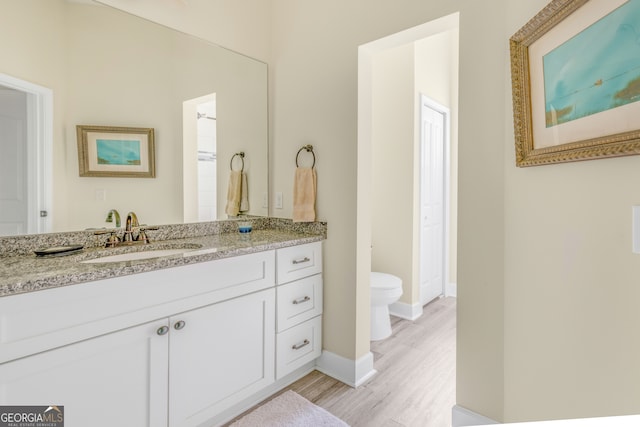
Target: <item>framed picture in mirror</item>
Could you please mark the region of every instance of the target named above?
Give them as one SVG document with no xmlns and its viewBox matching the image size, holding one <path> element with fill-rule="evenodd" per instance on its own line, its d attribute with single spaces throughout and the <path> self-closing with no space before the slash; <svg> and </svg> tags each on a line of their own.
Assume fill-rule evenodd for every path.
<svg viewBox="0 0 640 427">
<path fill-rule="evenodd" d="M 640 2 L 621 0 L 553 0 L 523 27 L 510 38 L 512 87 L 516 157 L 516 165 L 520 167 L 640 154 L 640 126 L 637 120 L 640 110 L 640 50 L 638 42 L 637 23 L 640 19 Z"/>
<path fill-rule="evenodd" d="M 79 161 L 79 176 L 84 177 L 132 177 L 151 178 L 155 177 L 155 161 L 154 128 L 121 127 L 78 125 L 77 130 L 78 155 Z"/>
</svg>

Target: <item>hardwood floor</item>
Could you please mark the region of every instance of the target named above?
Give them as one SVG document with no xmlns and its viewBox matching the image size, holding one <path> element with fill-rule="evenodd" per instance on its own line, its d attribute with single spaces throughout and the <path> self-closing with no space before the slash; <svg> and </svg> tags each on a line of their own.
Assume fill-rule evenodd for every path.
<svg viewBox="0 0 640 427">
<path fill-rule="evenodd" d="M 355 389 L 317 371 L 311 373 L 286 388 L 283 392 L 290 389 L 343 420 L 353 427 L 451 427 L 451 410 L 455 402 L 455 382 L 456 298 L 441 298 L 425 306 L 423 315 L 414 322 L 392 317 L 392 336 L 385 340 L 372 342 L 371 350 L 374 355 L 374 367 L 378 372 L 369 382 Z"/>
</svg>

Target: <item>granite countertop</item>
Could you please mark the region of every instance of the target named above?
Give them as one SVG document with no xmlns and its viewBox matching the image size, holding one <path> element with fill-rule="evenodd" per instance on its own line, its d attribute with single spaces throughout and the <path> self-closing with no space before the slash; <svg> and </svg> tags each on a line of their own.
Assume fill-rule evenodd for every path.
<svg viewBox="0 0 640 427">
<path fill-rule="evenodd" d="M 324 240 L 325 235 L 317 233 L 310 233 L 293 229 L 273 228 L 255 229 L 250 233 L 228 232 L 201 236 L 162 240 L 146 244 L 113 248 L 91 247 L 63 256 L 37 256 L 33 253 L 0 257 L 0 298 L 18 294 L 105 279 L 208 261 Z M 102 263 L 83 263 L 82 261 L 105 256 L 138 251 L 147 251 L 157 249 L 174 249 L 185 248 L 184 253 L 147 259 Z"/>
</svg>

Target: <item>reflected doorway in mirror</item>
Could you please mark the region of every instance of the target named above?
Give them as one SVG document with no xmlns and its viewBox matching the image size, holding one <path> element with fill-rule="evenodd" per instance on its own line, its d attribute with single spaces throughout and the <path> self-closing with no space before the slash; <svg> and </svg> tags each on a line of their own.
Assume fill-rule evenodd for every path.
<svg viewBox="0 0 640 427">
<path fill-rule="evenodd" d="M 216 104 L 216 94 L 212 93 L 203 96 L 188 100 L 183 103 L 183 204 L 184 222 L 215 221 L 217 217 L 217 123 Z"/>
<path fill-rule="evenodd" d="M 50 89 L 4 74 L 0 74 L 0 184 L 0 236 L 42 233 L 51 232 L 51 209 L 52 161 L 51 157 L 53 141 L 53 93 Z"/>
</svg>

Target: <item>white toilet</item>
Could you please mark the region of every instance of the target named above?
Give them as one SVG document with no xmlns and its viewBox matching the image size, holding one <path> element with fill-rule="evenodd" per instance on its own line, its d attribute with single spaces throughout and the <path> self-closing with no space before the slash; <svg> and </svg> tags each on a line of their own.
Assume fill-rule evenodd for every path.
<svg viewBox="0 0 640 427">
<path fill-rule="evenodd" d="M 400 278 L 390 274 L 377 272 L 371 272 L 370 279 L 371 307 L 371 333 L 370 340 L 375 341 L 385 339 L 391 335 L 391 331 L 390 318 L 388 306 L 398 300 L 402 295 L 402 281 Z"/>
</svg>

